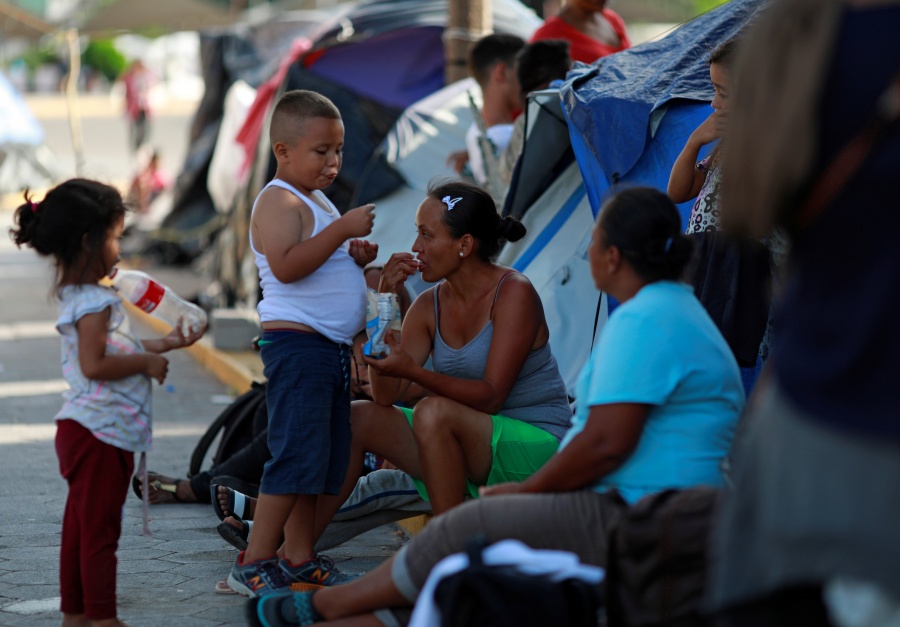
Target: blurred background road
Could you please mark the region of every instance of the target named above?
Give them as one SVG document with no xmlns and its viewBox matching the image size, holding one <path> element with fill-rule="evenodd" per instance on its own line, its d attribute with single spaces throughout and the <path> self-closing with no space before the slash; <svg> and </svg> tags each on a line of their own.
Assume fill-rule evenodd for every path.
<svg viewBox="0 0 900 627">
<path fill-rule="evenodd" d="M 78 97 L 77 106 L 80 113 L 84 148 L 84 166 L 82 175 L 115 184 L 121 188 L 129 181 L 137 166 L 136 160 L 128 145 L 128 127 L 124 112 L 124 102 L 116 92 L 109 94 L 83 94 Z M 157 149 L 162 157 L 162 168 L 174 177 L 180 169 L 187 149 L 191 120 L 197 107 L 197 100 L 163 98 L 158 101 L 150 124 L 149 145 Z M 53 166 L 57 169 L 62 180 L 76 175 L 76 163 L 70 128 L 67 100 L 63 94 L 25 94 L 26 102 L 47 133 L 45 143 L 54 155 Z"/>
</svg>

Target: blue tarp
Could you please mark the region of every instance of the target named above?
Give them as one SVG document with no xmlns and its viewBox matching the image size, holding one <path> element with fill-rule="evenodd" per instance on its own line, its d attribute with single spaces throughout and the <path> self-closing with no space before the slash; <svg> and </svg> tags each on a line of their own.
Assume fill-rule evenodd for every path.
<svg viewBox="0 0 900 627">
<path fill-rule="evenodd" d="M 345 12 L 333 27 L 321 35 L 304 65 L 308 70 L 378 103 L 401 110 L 444 87 L 445 69 L 443 35 L 448 17 L 448 0 L 368 0 Z M 542 21 L 518 0 L 494 0 L 491 5 L 493 31 L 514 34 L 527 40 Z M 319 49 L 325 52 L 320 58 L 316 53 Z"/>
<path fill-rule="evenodd" d="M 665 190 L 671 167 L 690 134 L 712 111 L 709 104 L 714 94 L 709 75 L 708 60 L 710 51 L 720 43 L 736 35 L 764 1 L 760 0 L 734 0 L 685 24 L 664 38 L 598 60 L 597 65 L 581 66 L 572 72 L 560 92 L 573 146 L 595 215 L 610 188 L 616 185 L 648 185 Z M 681 207 L 683 214 L 689 211 L 690 204 Z"/>
<path fill-rule="evenodd" d="M 0 145 L 18 145 L 37 146 L 41 145 L 44 139 L 44 131 L 40 124 L 34 116 L 21 96 L 5 76 L 0 72 L 0 127 Z"/>
</svg>

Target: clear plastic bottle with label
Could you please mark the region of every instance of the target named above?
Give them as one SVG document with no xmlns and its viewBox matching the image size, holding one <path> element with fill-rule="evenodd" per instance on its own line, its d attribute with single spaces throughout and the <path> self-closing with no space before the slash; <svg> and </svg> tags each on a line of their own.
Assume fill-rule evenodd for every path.
<svg viewBox="0 0 900 627">
<path fill-rule="evenodd" d="M 207 326 L 207 316 L 204 310 L 178 296 L 173 290 L 142 271 L 114 268 L 110 276 L 113 286 L 123 298 L 145 312 L 173 327 L 181 320 L 183 333 L 197 332 Z"/>
<path fill-rule="evenodd" d="M 379 358 L 390 354 L 390 348 L 385 339 L 385 335 L 388 330 L 392 330 L 395 341 L 400 342 L 401 325 L 399 303 L 395 293 L 377 293 L 372 289 L 368 290 L 366 331 L 369 341 L 363 346 L 363 355 Z"/>
</svg>

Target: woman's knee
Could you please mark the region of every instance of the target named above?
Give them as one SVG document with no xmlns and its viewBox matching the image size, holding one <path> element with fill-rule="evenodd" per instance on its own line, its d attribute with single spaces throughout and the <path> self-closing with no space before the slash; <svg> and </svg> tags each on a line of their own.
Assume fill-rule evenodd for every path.
<svg viewBox="0 0 900 627">
<path fill-rule="evenodd" d="M 450 418 L 457 403 L 443 397 L 433 396 L 422 399 L 417 403 L 413 410 L 413 431 L 417 441 L 429 441 L 434 437 L 445 434 L 450 429 L 451 423 Z"/>
<path fill-rule="evenodd" d="M 376 420 L 379 407 L 373 401 L 353 401 L 351 405 L 350 419 L 352 439 L 354 444 L 364 444 L 371 439 L 372 430 L 377 428 Z"/>
</svg>

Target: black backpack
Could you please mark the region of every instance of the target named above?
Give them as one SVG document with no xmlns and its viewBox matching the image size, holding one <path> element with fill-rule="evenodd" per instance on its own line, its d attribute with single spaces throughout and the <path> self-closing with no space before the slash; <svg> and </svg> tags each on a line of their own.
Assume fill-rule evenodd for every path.
<svg viewBox="0 0 900 627">
<path fill-rule="evenodd" d="M 575 578 L 555 582 L 548 577 L 520 572 L 515 566 L 499 565 L 485 565 L 481 554 L 486 544 L 483 538 L 474 538 L 468 544 L 469 565 L 460 571 L 446 577 L 437 585 L 434 595 L 443 627 L 545 627 L 551 625 L 565 625 L 569 627 L 597 627 L 600 607 L 600 587 Z"/>
<path fill-rule="evenodd" d="M 266 383 L 253 382 L 250 390 L 238 397 L 222 411 L 199 440 L 191 456 L 188 477 L 192 477 L 201 471 L 201 466 L 209 448 L 221 431 L 222 436 L 212 460 L 212 466 L 217 465 L 251 442 L 256 434 L 255 424 L 260 421 L 256 419 L 260 412 L 266 412 L 265 394 Z"/>
<path fill-rule="evenodd" d="M 609 547 L 605 583 L 605 595 L 609 627 L 703 627 L 711 624 L 701 611 L 707 578 L 708 544 L 720 490 L 710 487 L 696 487 L 682 490 L 670 489 L 645 497 L 625 510 L 609 534 Z"/>
</svg>

